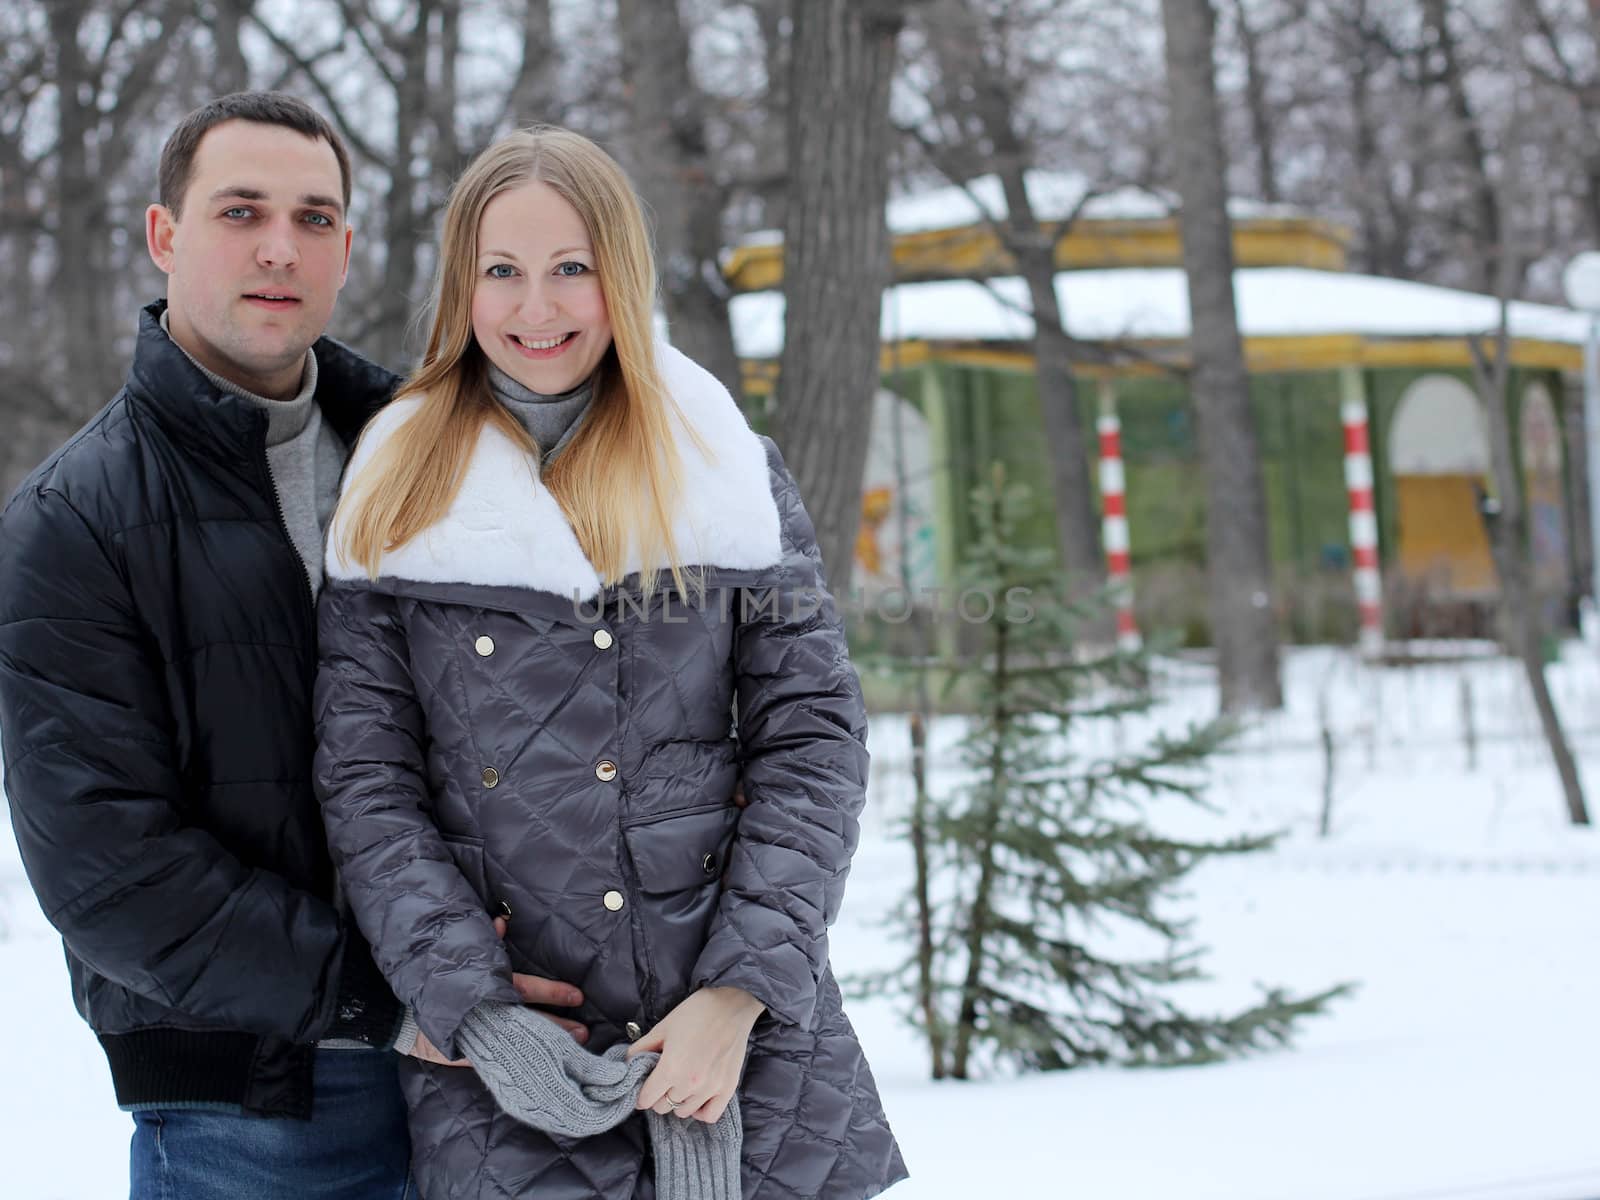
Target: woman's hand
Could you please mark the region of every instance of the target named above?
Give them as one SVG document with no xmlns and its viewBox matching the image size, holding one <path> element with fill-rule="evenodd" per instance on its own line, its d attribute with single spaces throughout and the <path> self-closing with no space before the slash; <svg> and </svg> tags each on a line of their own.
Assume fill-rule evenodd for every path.
<svg viewBox="0 0 1600 1200">
<path fill-rule="evenodd" d="M 739 1084 L 752 1027 L 765 1007 L 763 1003 L 739 988 L 705 988 L 693 993 L 627 1050 L 628 1059 L 642 1052 L 659 1052 L 661 1059 L 642 1085 L 636 1107 L 714 1124 L 722 1115 Z"/>
</svg>

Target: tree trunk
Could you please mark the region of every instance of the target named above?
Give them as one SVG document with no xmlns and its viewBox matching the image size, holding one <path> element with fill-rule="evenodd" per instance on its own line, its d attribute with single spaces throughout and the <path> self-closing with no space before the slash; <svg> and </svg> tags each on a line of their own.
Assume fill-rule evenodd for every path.
<svg viewBox="0 0 1600 1200">
<path fill-rule="evenodd" d="M 741 396 L 741 377 L 728 314 L 729 289 L 719 270 L 725 190 L 715 181 L 706 134 L 705 97 L 691 73 L 688 36 L 676 0 L 618 0 L 618 22 L 630 125 L 634 176 L 647 203 L 654 213 L 663 302 L 674 345 L 716 375 L 736 397 Z"/>
<path fill-rule="evenodd" d="M 63 364 L 66 403 L 76 417 L 85 418 L 103 405 L 115 389 L 121 373 L 110 338 L 103 277 L 106 233 L 104 214 L 105 189 L 92 159 L 90 146 L 98 117 L 96 85 L 78 39 L 86 10 L 78 4 L 55 0 L 47 6 L 49 32 L 53 44 L 59 135 L 55 180 L 56 232 L 51 290 L 58 307 L 60 333 L 69 340 L 60 347 L 58 361 Z"/>
<path fill-rule="evenodd" d="M 784 230 L 785 342 L 780 364 L 775 430 L 809 508 L 835 595 L 848 591 L 860 515 L 862 483 L 874 396 L 879 383 L 881 294 L 889 279 L 889 240 L 885 220 L 891 144 L 888 99 L 903 13 L 897 4 L 856 0 L 809 0 L 795 7 L 788 140 L 793 179 Z"/>
<path fill-rule="evenodd" d="M 1508 303 L 1506 286 L 1516 271 L 1509 263 L 1510 249 L 1501 245 L 1502 317 L 1492 359 L 1486 355 L 1476 339 L 1470 340 L 1480 400 L 1485 412 L 1496 495 L 1494 508 L 1485 512 L 1492 556 L 1499 582 L 1503 632 L 1513 656 L 1521 663 L 1562 787 L 1569 819 L 1574 826 L 1590 824 L 1577 766 L 1549 689 L 1543 662 L 1543 622 L 1529 558 L 1527 512 L 1514 454 L 1509 407 L 1510 348 L 1506 312 Z"/>
<path fill-rule="evenodd" d="M 424 234 L 416 209 L 417 182 L 414 170 L 417 141 L 428 120 L 428 78 L 426 69 L 430 26 L 436 0 L 418 0 L 413 27 L 405 34 L 402 66 L 395 87 L 395 134 L 384 220 L 385 255 L 378 306 L 379 317 L 368 343 L 375 358 L 390 369 L 403 370 L 410 357 L 407 344 L 408 323 L 423 298 L 416 293 L 418 277 L 418 252 Z"/>
<path fill-rule="evenodd" d="M 1473 241 L 1479 247 L 1502 247 L 1501 216 L 1487 167 L 1487 153 L 1477 120 L 1470 106 L 1449 20 L 1449 0 L 1424 0 L 1424 21 L 1440 58 L 1435 67 L 1436 78 L 1444 87 L 1453 124 L 1451 131 L 1456 148 L 1456 158 L 1469 178 L 1469 205 L 1472 215 Z M 1475 255 L 1477 268 L 1474 285 L 1479 291 L 1494 292 L 1497 282 L 1497 268 L 1490 254 Z"/>
<path fill-rule="evenodd" d="M 459 105 L 458 64 L 461 53 L 461 0 L 437 0 L 437 79 L 430 85 L 428 98 L 429 118 L 435 136 L 429 183 L 435 194 L 443 193 L 466 167 L 472 151 L 463 145 L 457 126 Z"/>
<path fill-rule="evenodd" d="M 1035 327 L 1036 388 L 1042 417 L 1062 563 L 1083 591 L 1097 591 L 1106 583 L 1107 571 L 1093 496 L 1091 457 L 1083 426 L 1072 359 L 1072 345 L 1064 327 L 1055 287 L 1055 236 L 1041 228 L 1026 193 L 1021 161 L 1001 173 L 1008 209 L 1006 242 L 1029 289 Z"/>
<path fill-rule="evenodd" d="M 555 46 L 550 0 L 523 0 L 522 47 L 519 71 L 509 94 L 506 107 L 509 120 L 519 128 L 538 123 L 562 123 L 563 111 L 559 102 L 554 57 Z"/>
<path fill-rule="evenodd" d="M 1261 199 L 1268 203 L 1277 203 L 1282 196 L 1278 181 L 1275 123 L 1269 110 L 1266 95 L 1266 82 L 1259 34 L 1251 24 L 1245 0 L 1233 0 L 1236 23 L 1246 71 L 1245 93 L 1257 168 L 1257 182 Z"/>
<path fill-rule="evenodd" d="M 928 849 L 929 793 L 927 778 L 927 736 L 925 696 L 919 694 L 919 703 L 909 720 L 914 801 L 909 827 L 909 838 L 913 852 L 914 880 L 913 885 L 917 932 L 917 968 L 916 995 L 929 1046 L 931 1077 L 936 1080 L 944 1078 L 946 1068 L 943 1026 L 937 1003 L 935 972 L 935 947 L 931 890 L 931 862 Z M 921 681 L 926 668 L 919 665 L 919 693 L 926 693 Z"/>
<path fill-rule="evenodd" d="M 1597 531 L 1593 527 L 1591 517 L 1589 449 L 1587 421 L 1585 406 L 1580 395 L 1564 406 L 1564 432 L 1570 482 L 1565 509 L 1573 549 L 1574 583 L 1569 592 L 1574 605 L 1578 597 L 1589 595 L 1600 605 L 1600 596 L 1593 595 Z"/>
<path fill-rule="evenodd" d="M 1090 449 L 1079 406 L 1071 340 L 1066 332 L 1055 286 L 1055 249 L 1073 222 L 1069 219 L 1045 229 L 1033 209 L 1025 184 L 1036 150 L 1018 130 L 1017 81 L 995 72 L 989 64 L 1004 34 L 964 2 L 946 2 L 932 12 L 925 22 L 940 76 L 939 102 L 968 136 L 928 150 L 947 177 L 960 184 L 976 162 L 985 162 L 1001 180 L 1007 211 L 996 231 L 1027 285 L 1034 322 L 1035 385 L 1041 414 L 1061 562 L 1084 593 L 1098 591 L 1106 583 L 1107 574 L 1094 495 Z"/>
<path fill-rule="evenodd" d="M 243 20 L 254 7 L 254 0 L 214 0 L 212 7 L 211 37 L 215 48 L 214 85 L 219 95 L 243 91 L 249 87 L 250 76 L 248 64 L 242 49 L 240 37 Z"/>
<path fill-rule="evenodd" d="M 1224 180 L 1224 159 L 1213 71 L 1213 16 L 1208 0 L 1162 0 L 1174 160 L 1182 206 L 1180 224 L 1192 322 L 1192 387 L 1207 488 L 1207 545 L 1211 619 L 1218 658 L 1223 711 L 1277 709 L 1282 703 L 1277 632 L 1272 602 L 1264 486 L 1233 292 L 1234 262 Z"/>
<path fill-rule="evenodd" d="M 962 1080 L 969 1079 L 970 1054 L 977 1030 L 978 1002 L 983 983 L 995 888 L 1000 871 L 996 839 L 1003 807 L 1010 800 L 1010 767 L 1001 733 L 1013 719 L 1007 705 L 1011 666 L 1007 621 L 992 623 L 993 671 L 991 685 L 995 705 L 985 718 L 993 740 L 974 854 L 979 870 L 970 907 L 971 920 L 964 939 L 967 959 L 950 1065 L 950 1077 Z M 997 510 L 1002 501 L 998 493 L 993 500 Z"/>
<path fill-rule="evenodd" d="M 761 37 L 765 87 L 758 100 L 760 136 L 752 141 L 752 158 L 749 170 L 749 193 L 760 205 L 760 220 L 767 228 L 781 228 L 786 220 L 786 205 L 789 176 L 785 142 L 791 51 L 791 0 L 748 0 L 747 7 L 753 11 Z"/>
</svg>

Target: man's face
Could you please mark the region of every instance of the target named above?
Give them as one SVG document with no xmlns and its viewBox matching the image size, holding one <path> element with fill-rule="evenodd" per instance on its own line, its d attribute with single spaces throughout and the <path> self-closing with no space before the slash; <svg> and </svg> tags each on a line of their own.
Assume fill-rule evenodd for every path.
<svg viewBox="0 0 1600 1200">
<path fill-rule="evenodd" d="M 153 261 L 168 277 L 169 329 L 174 340 L 211 371 L 243 387 L 270 398 L 288 398 L 299 388 L 306 349 L 324 332 L 346 276 L 352 234 L 345 219 L 339 163 L 330 144 L 284 127 L 232 119 L 210 129 L 201 139 L 178 217 L 159 203 L 147 209 L 147 243 Z"/>
</svg>

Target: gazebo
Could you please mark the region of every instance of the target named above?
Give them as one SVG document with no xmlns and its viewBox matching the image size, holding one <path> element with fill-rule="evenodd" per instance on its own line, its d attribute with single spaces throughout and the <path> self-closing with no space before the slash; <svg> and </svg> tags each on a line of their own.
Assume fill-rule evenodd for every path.
<svg viewBox="0 0 1600 1200">
<path fill-rule="evenodd" d="M 1489 476 L 1488 438 L 1472 375 L 1470 340 L 1498 329 L 1501 305 L 1489 295 L 1344 271 L 1346 234 L 1331 222 L 1283 208 L 1238 204 L 1235 212 L 1236 298 L 1268 493 L 1271 548 L 1289 632 L 1304 641 L 1392 635 L 1480 633 L 1496 587 L 1477 500 Z M 1079 208 L 1071 233 L 1059 243 L 1055 287 L 1067 332 L 1086 347 L 1078 392 L 1085 429 L 1100 428 L 1101 481 L 1125 485 L 1125 500 L 1101 497 L 1113 573 L 1129 568 L 1138 625 L 1184 628 L 1193 641 L 1207 638 L 1202 604 L 1204 494 L 1184 373 L 1188 360 L 1189 313 L 1175 222 L 1167 198 L 1123 191 L 1081 202 L 1081 180 L 1041 172 L 1027 179 L 1037 214 L 1048 222 Z M 905 428 L 928 441 L 929 496 L 919 512 L 940 579 L 950 579 L 971 535 L 964 499 L 989 460 L 1000 459 L 1045 497 L 1050 486 L 1029 345 L 1034 331 L 1025 290 L 980 211 L 1004 216 L 998 182 L 987 180 L 890 202 L 896 281 L 885 293 L 882 315 L 883 384 L 907 410 Z M 1578 379 L 1589 318 L 1558 306 L 1513 302 L 1509 307 L 1512 427 L 1530 509 L 1537 576 L 1553 607 L 1564 611 L 1591 561 Z M 781 242 L 763 235 L 728 256 L 734 336 L 752 394 L 769 390 L 782 345 Z M 867 493 L 877 523 L 895 505 L 880 413 Z M 1029 535 L 1054 546 L 1053 517 L 1044 506 Z M 877 572 L 892 579 L 895 564 L 878 561 Z"/>
</svg>

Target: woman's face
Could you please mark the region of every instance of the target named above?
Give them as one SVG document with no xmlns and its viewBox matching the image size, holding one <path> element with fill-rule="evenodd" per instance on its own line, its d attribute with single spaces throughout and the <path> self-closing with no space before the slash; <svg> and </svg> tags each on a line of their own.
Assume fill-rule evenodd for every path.
<svg viewBox="0 0 1600 1200">
<path fill-rule="evenodd" d="M 499 194 L 486 206 L 480 222 L 471 315 L 474 335 L 492 363 L 531 390 L 548 396 L 568 391 L 590 376 L 613 340 L 590 235 L 577 211 L 554 190 L 542 182 L 530 182 Z"/>
</svg>

